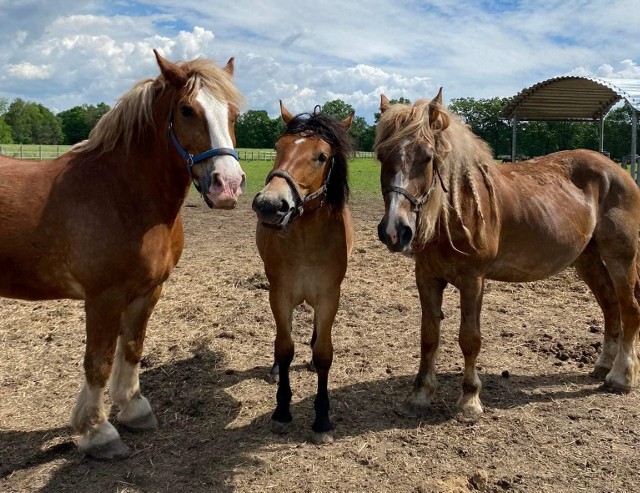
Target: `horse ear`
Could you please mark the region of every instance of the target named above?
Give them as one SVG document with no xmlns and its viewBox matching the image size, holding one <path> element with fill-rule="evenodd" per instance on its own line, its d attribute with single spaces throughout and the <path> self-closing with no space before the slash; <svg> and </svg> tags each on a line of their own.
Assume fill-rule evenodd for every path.
<svg viewBox="0 0 640 493">
<path fill-rule="evenodd" d="M 228 61 L 223 70 L 224 70 L 232 76 L 234 75 L 234 57 L 231 57 Z"/>
<path fill-rule="evenodd" d="M 281 115 L 283 120 L 287 125 L 294 117 L 286 108 L 283 103 L 281 99 L 280 101 L 280 105 Z"/>
<path fill-rule="evenodd" d="M 353 121 L 353 118 L 355 114 L 354 110 L 344 119 L 340 122 L 340 124 L 345 130 L 349 129 Z"/>
<path fill-rule="evenodd" d="M 388 109 L 390 104 L 388 98 L 383 94 L 381 94 L 380 111 L 383 113 Z"/>
<path fill-rule="evenodd" d="M 430 127 L 434 130 L 442 130 L 446 129 L 449 125 L 449 118 L 447 114 L 443 111 L 442 106 L 442 88 L 441 86 L 435 98 L 430 101 L 428 108 L 429 123 Z"/>
<path fill-rule="evenodd" d="M 177 88 L 183 87 L 186 83 L 188 78 L 186 72 L 178 65 L 169 61 L 162 57 L 156 49 L 153 49 L 154 53 L 161 72 L 165 79 L 171 84 Z"/>
</svg>

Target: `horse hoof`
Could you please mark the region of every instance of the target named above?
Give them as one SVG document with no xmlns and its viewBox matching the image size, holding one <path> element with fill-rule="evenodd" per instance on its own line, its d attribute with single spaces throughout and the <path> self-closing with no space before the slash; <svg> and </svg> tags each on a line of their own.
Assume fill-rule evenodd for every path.
<svg viewBox="0 0 640 493">
<path fill-rule="evenodd" d="M 132 453 L 131 449 L 119 438 L 118 438 L 104 444 L 85 449 L 81 449 L 87 456 L 97 460 L 121 460 L 130 457 Z"/>
<path fill-rule="evenodd" d="M 322 445 L 332 443 L 335 441 L 331 432 L 312 432 L 310 439 L 313 444 L 318 445 Z"/>
<path fill-rule="evenodd" d="M 609 372 L 611 371 L 611 368 L 607 368 L 602 366 L 595 366 L 593 370 L 589 375 L 589 376 L 599 380 L 604 380 Z"/>
<path fill-rule="evenodd" d="M 119 421 L 119 423 L 122 427 L 128 431 L 136 433 L 151 431 L 158 429 L 158 422 L 152 411 L 146 415 L 139 417 L 127 422 Z"/>
<path fill-rule="evenodd" d="M 265 377 L 265 381 L 270 384 L 277 384 L 279 380 L 279 374 L 277 373 L 268 373 Z"/>
<path fill-rule="evenodd" d="M 624 394 L 631 393 L 632 387 L 629 383 L 620 381 L 613 377 L 607 376 L 601 387 L 604 390 L 615 393 Z"/>
<path fill-rule="evenodd" d="M 395 406 L 395 410 L 397 414 L 403 417 L 410 418 L 412 419 L 427 415 L 431 411 L 431 407 L 430 403 L 416 402 L 408 399 Z"/>
<path fill-rule="evenodd" d="M 478 396 L 464 397 L 463 395 L 456 404 L 456 416 L 463 420 L 477 420 L 479 416 L 483 414 L 483 409 L 480 400 Z"/>
<path fill-rule="evenodd" d="M 274 420 L 272 420 L 271 423 L 271 431 L 276 434 L 281 435 L 289 433 L 290 429 L 290 422 L 282 422 Z"/>
</svg>

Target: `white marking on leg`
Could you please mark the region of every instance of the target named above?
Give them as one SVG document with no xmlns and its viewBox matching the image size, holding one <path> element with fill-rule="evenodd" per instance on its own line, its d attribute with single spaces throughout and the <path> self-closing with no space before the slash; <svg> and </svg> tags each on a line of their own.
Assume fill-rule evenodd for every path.
<svg viewBox="0 0 640 493">
<path fill-rule="evenodd" d="M 118 413 L 117 417 L 119 422 L 125 424 L 130 423 L 139 418 L 148 416 L 152 414 L 152 410 L 150 404 L 146 398 L 140 395 L 128 402 L 128 404 Z"/>
<path fill-rule="evenodd" d="M 608 375 L 605 377 L 607 382 L 622 390 L 628 390 L 635 385 L 636 379 L 636 358 L 635 347 L 631 345 L 631 351 L 626 351 L 623 344 L 619 344 L 619 349 L 612 368 Z"/>
<path fill-rule="evenodd" d="M 124 351 L 121 335 L 118 339 L 116 354 L 109 383 L 109 394 L 114 403 L 123 409 L 127 404 L 135 395 L 139 393 L 139 387 L 138 364 L 134 365 L 125 360 Z"/>
<path fill-rule="evenodd" d="M 102 397 L 103 389 L 90 386 L 86 380 L 78 396 L 72 417 L 72 425 L 76 431 L 82 434 L 89 433 L 97 428 L 107 420 L 102 401 Z"/>
<path fill-rule="evenodd" d="M 620 337 L 616 338 L 605 338 L 600 356 L 598 358 L 595 364 L 595 367 L 600 367 L 608 369 L 611 369 L 617 354 L 620 343 Z"/>
</svg>

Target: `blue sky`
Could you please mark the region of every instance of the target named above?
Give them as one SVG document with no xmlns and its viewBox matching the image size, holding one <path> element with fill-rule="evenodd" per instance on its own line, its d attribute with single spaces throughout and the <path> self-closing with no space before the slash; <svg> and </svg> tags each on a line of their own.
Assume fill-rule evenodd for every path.
<svg viewBox="0 0 640 493">
<path fill-rule="evenodd" d="M 236 82 L 248 101 L 244 109 L 264 109 L 276 117 L 278 100 L 282 98 L 292 112 L 303 112 L 334 98 L 344 99 L 371 123 L 382 91 L 391 98 L 432 97 L 442 85 L 446 102 L 458 97 L 509 97 L 543 79 L 568 74 L 617 78 L 640 79 L 640 6 L 637 0 L 535 0 L 527 1 L 485 0 L 379 0 L 306 2 L 298 0 L 155 0 L 0 0 L 0 98 L 33 100 L 59 112 L 80 104 L 112 103 L 135 82 L 159 73 L 151 50 L 156 47 L 170 60 L 184 60 L 202 56 L 224 64 L 230 56 L 236 57 Z"/>
</svg>

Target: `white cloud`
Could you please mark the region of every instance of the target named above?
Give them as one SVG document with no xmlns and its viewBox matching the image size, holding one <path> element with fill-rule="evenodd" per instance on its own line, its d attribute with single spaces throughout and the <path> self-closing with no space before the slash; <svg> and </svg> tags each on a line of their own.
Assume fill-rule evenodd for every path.
<svg viewBox="0 0 640 493">
<path fill-rule="evenodd" d="M 433 0 L 429 2 L 381 0 L 350 2 L 334 0 L 312 3 L 289 0 L 236 0 L 232 2 L 203 2 L 199 0 L 129 0 L 117 3 L 100 0 L 24 0 L 2 3 L 0 17 L 0 97 L 34 99 L 52 108 L 63 109 L 82 103 L 113 102 L 137 80 L 158 74 L 151 48 L 174 60 L 205 56 L 224 64 L 230 56 L 236 56 L 236 80 L 251 109 L 267 109 L 272 116 L 278 115 L 278 99 L 284 99 L 293 111 L 305 111 L 336 97 L 354 105 L 358 114 L 371 121 L 382 91 L 390 97 L 432 97 L 439 86 L 444 86 L 444 98 L 510 96 L 541 80 L 568 73 L 639 79 L 640 39 L 635 31 L 640 19 L 637 0 L 614 0 L 604 8 L 599 0 L 582 0 L 579 5 L 561 0 L 545 0 L 538 2 L 475 2 L 471 0 Z"/>
<path fill-rule="evenodd" d="M 17 79 L 29 80 L 38 79 L 46 79 L 50 77 L 52 73 L 52 65 L 41 65 L 37 66 L 27 62 L 14 65 L 8 65 L 7 68 L 8 75 Z"/>
</svg>

